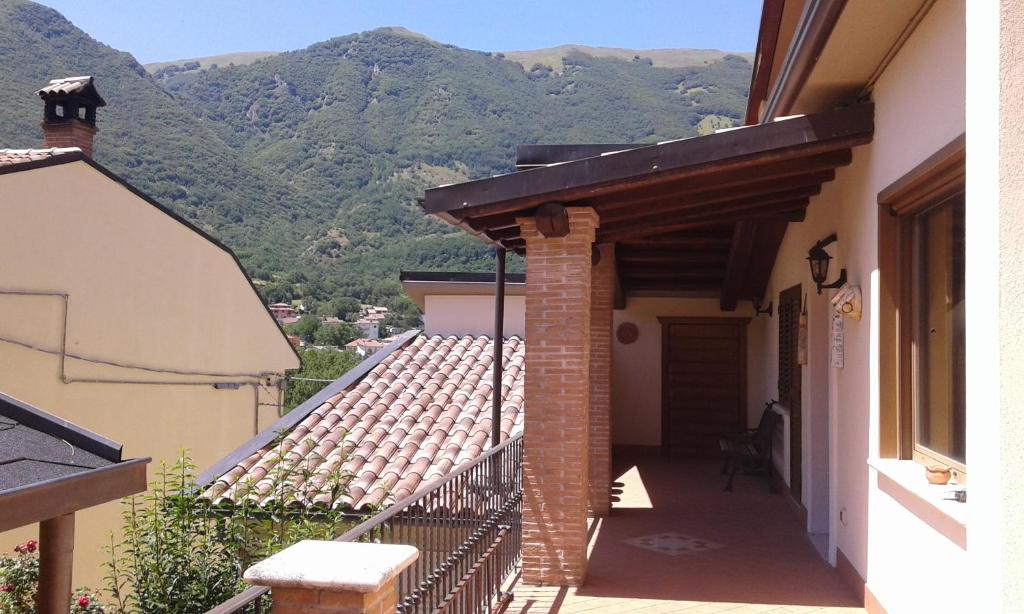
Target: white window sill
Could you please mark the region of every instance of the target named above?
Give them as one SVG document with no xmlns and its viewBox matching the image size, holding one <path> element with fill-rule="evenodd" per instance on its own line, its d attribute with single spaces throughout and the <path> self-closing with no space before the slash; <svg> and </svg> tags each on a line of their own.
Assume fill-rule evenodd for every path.
<svg viewBox="0 0 1024 614">
<path fill-rule="evenodd" d="M 954 485 L 935 485 L 927 482 L 924 467 L 913 460 L 882 459 L 874 458 L 867 461 L 869 466 L 877 471 L 879 476 L 879 488 L 891 496 L 911 512 L 962 547 L 966 547 L 966 529 L 968 517 L 968 504 L 944 499 L 946 492 L 963 487 Z"/>
</svg>

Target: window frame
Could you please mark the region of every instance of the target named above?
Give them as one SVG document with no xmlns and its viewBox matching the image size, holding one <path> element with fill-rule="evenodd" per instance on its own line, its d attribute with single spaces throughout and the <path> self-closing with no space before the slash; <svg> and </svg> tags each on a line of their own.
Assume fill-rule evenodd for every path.
<svg viewBox="0 0 1024 614">
<path fill-rule="evenodd" d="M 940 465 L 955 471 L 962 483 L 967 473 L 966 465 L 918 443 L 913 398 L 917 379 L 913 348 L 915 264 L 914 229 L 919 215 L 966 192 L 966 135 L 962 134 L 902 177 L 878 193 L 879 214 L 878 233 L 879 296 L 880 314 L 879 330 L 880 346 L 880 457 L 912 460 L 925 465 Z"/>
</svg>

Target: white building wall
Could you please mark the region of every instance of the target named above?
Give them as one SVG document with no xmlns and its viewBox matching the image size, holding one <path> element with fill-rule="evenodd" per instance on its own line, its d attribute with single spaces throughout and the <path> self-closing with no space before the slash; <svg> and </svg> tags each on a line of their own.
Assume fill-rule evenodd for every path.
<svg viewBox="0 0 1024 614">
<path fill-rule="evenodd" d="M 808 296 L 810 357 L 803 371 L 804 503 L 809 507 L 811 528 L 831 528 L 830 558 L 834 564 L 840 550 L 889 613 L 971 611 L 962 600 L 970 591 L 943 590 L 967 575 L 966 556 L 961 515 L 952 518 L 900 488 L 879 488 L 877 473 L 867 463 L 878 456 L 879 377 L 878 366 L 878 323 L 877 194 L 965 131 L 965 38 L 964 3 L 953 0 L 936 4 L 879 79 L 872 93 L 875 106 L 875 134 L 872 144 L 855 149 L 852 165 L 838 170 L 836 180 L 824 186 L 821 195 L 812 200 L 804 223 L 790 225 L 769 284 L 769 293 L 777 302 L 779 292 L 799 282 Z M 831 232 L 838 232 L 839 242 L 828 249 L 834 256 L 829 281 L 845 266 L 851 284 L 862 286 L 864 314 L 860 322 L 845 318 L 845 365 L 841 370 L 828 367 L 829 292 L 818 298 L 811 281 L 806 259 L 808 248 Z M 751 333 L 765 353 L 758 360 L 765 367 L 759 375 L 752 371 L 750 402 L 776 393 L 778 319 L 753 321 Z M 829 465 L 828 491 L 813 490 L 822 482 L 806 476 Z M 831 498 L 831 506 L 820 506 Z"/>
<path fill-rule="evenodd" d="M 424 333 L 428 335 L 456 336 L 469 335 L 485 335 L 489 337 L 494 334 L 494 295 L 433 295 L 427 294 L 425 298 L 424 319 Z M 505 296 L 504 337 L 516 336 L 525 337 L 525 296 Z"/>
</svg>

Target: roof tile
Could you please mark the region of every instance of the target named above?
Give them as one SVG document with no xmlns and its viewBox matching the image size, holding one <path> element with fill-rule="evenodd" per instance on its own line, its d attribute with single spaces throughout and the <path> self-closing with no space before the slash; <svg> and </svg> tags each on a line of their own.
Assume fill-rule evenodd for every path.
<svg viewBox="0 0 1024 614">
<path fill-rule="evenodd" d="M 0 167 L 43 160 L 63 154 L 76 153 L 81 153 L 81 149 L 76 147 L 69 147 L 65 148 L 27 149 L 0 149 Z"/>
<path fill-rule="evenodd" d="M 422 488 L 426 482 L 444 475 L 458 465 L 473 460 L 490 447 L 492 362 L 493 346 L 489 337 L 418 337 L 386 358 L 355 386 L 328 399 L 275 444 L 256 451 L 209 485 L 203 496 L 216 504 L 237 504 L 246 500 L 263 506 L 292 488 L 302 503 L 362 511 L 387 505 Z M 516 336 L 505 341 L 503 356 L 501 440 L 522 432 L 525 342 Z M 347 487 L 333 503 L 329 489 L 335 473 L 348 478 Z"/>
</svg>

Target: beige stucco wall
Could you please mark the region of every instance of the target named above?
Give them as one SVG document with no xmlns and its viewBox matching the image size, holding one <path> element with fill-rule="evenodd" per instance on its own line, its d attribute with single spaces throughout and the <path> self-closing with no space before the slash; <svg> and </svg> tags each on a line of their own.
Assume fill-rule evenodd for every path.
<svg viewBox="0 0 1024 614">
<path fill-rule="evenodd" d="M 811 529 L 832 529 L 831 560 L 839 547 L 890 613 L 963 611 L 962 592 L 935 590 L 935 570 L 941 570 L 941 577 L 954 578 L 967 576 L 966 555 L 962 548 L 921 520 L 928 510 L 911 510 L 877 487 L 877 474 L 866 465 L 869 458 L 878 457 L 877 236 L 877 193 L 965 131 L 965 44 L 964 3 L 953 0 L 936 4 L 879 79 L 872 94 L 876 106 L 874 142 L 855 150 L 853 164 L 838 171 L 836 180 L 824 186 L 821 195 L 812 199 L 805 223 L 790 225 L 771 277 L 770 292 L 777 302 L 779 291 L 799 282 L 808 296 L 810 347 L 809 364 L 803 368 L 804 503 L 809 506 Z M 844 266 L 851 282 L 863 290 L 864 317 L 860 322 L 845 318 L 845 367 L 837 370 L 828 366 L 828 307 L 814 292 L 805 258 L 813 243 L 835 230 L 840 241 L 829 249 L 835 257 L 830 279 Z M 756 321 L 751 326 L 766 354 L 759 360 L 766 366 L 760 383 L 763 395 L 773 394 L 777 369 L 777 319 Z M 824 465 L 831 469 L 824 477 L 825 491 L 815 489 L 823 480 L 807 478 Z M 914 560 L 925 564 L 907 564 L 911 552 Z"/>
<path fill-rule="evenodd" d="M 426 294 L 425 299 L 424 318 L 424 332 L 429 335 L 485 335 L 489 337 L 494 334 L 494 295 L 436 295 Z M 504 336 L 525 336 L 525 296 L 517 296 L 505 295 Z"/>
<path fill-rule="evenodd" d="M 633 297 L 628 299 L 625 310 L 614 311 L 614 329 L 624 322 L 635 323 L 640 331 L 636 342 L 625 346 L 613 336 L 612 427 L 613 445 L 659 446 L 661 442 L 661 420 L 662 330 L 658 316 L 719 317 L 753 317 L 753 311 L 749 302 L 742 301 L 736 311 L 721 312 L 718 298 L 663 298 Z M 754 354 L 748 338 L 748 373 L 751 369 L 751 358 Z M 759 413 L 762 405 L 753 401 Z"/>
<path fill-rule="evenodd" d="M 1024 440 L 1024 379 L 1020 378 L 1024 368 L 1024 271 L 1021 266 L 1024 254 L 1021 230 L 1024 226 L 1024 129 L 1020 121 L 1024 114 L 1024 7 L 1018 2 L 969 2 L 967 14 L 968 65 L 967 86 L 968 131 L 967 244 L 967 293 L 968 297 L 967 378 L 969 400 L 968 447 L 971 471 L 971 516 L 969 530 L 970 581 L 977 593 L 976 612 L 1024 612 L 1024 491 L 1021 487 L 1024 464 L 1020 441 Z"/>
<path fill-rule="evenodd" d="M 0 271 L 0 390 L 123 444 L 125 457 L 152 456 L 149 477 L 154 478 L 159 461 L 173 461 L 184 447 L 202 470 L 254 434 L 254 429 L 267 427 L 277 415 L 279 382 L 285 370 L 299 366 L 296 357 L 229 254 L 84 163 L 78 162 L 0 176 Z M 119 505 L 114 503 L 77 514 L 75 585 L 102 586 L 102 547 L 109 543 L 108 533 L 119 525 Z M 210 373 L 223 375 L 188 375 L 102 365 L 68 358 L 61 369 L 60 350 L 64 342 L 68 354 L 165 371 Z M 0 536 L 3 551 L 36 531 L 34 527 Z M 214 389 L 213 382 L 240 383 L 239 389 Z M 66 326 L 63 297 L 33 292 L 59 293 L 67 296 Z M 110 383 L 89 383 L 85 379 L 114 380 Z"/>
</svg>

